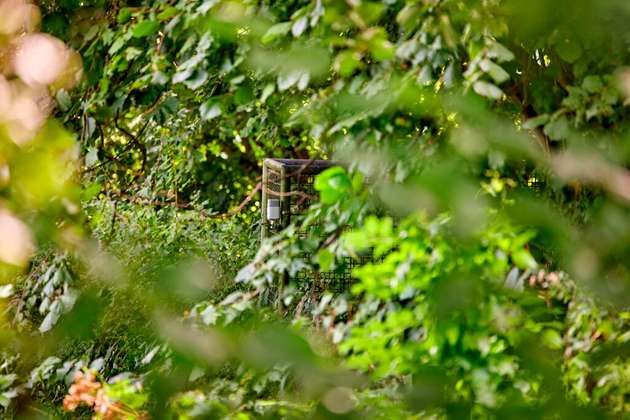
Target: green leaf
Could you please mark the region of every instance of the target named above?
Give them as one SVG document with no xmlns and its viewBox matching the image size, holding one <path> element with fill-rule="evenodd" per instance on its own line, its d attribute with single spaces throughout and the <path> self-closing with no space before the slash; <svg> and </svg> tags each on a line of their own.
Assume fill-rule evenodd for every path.
<svg viewBox="0 0 630 420">
<path fill-rule="evenodd" d="M 90 41 L 91 40 L 96 36 L 101 28 L 100 26 L 96 25 L 95 25 L 91 27 L 90 28 L 83 38 L 84 42 Z"/>
<path fill-rule="evenodd" d="M 8 408 L 11 402 L 11 400 L 6 396 L 5 396 L 4 393 L 0 394 L 0 406 L 6 409 L 7 408 Z"/>
<path fill-rule="evenodd" d="M 130 20 L 132 15 L 130 9 L 128 8 L 121 8 L 117 16 L 117 21 L 119 24 L 123 24 Z"/>
<path fill-rule="evenodd" d="M 283 22 L 274 25 L 269 28 L 266 33 L 262 36 L 261 40 L 264 44 L 268 44 L 273 42 L 278 39 L 284 37 L 291 29 L 294 23 L 290 22 Z"/>
<path fill-rule="evenodd" d="M 450 324 L 446 329 L 445 334 L 448 342 L 450 346 L 454 346 L 457 342 L 460 333 L 459 329 L 459 325 L 455 324 Z"/>
<path fill-rule="evenodd" d="M 570 134 L 570 130 L 568 121 L 566 117 L 563 116 L 551 121 L 545 125 L 544 132 L 547 136 L 553 140 L 563 140 L 568 138 Z"/>
<path fill-rule="evenodd" d="M 473 84 L 473 90 L 479 95 L 494 99 L 500 99 L 503 95 L 503 91 L 495 85 L 491 83 L 483 81 L 478 81 Z"/>
<path fill-rule="evenodd" d="M 548 114 L 543 114 L 529 119 L 524 122 L 523 121 L 522 127 L 525 129 L 532 129 L 536 128 L 545 124 L 549 121 L 550 117 Z"/>
<path fill-rule="evenodd" d="M 396 21 L 408 31 L 410 31 L 417 26 L 420 19 L 421 13 L 421 6 L 417 4 L 408 3 L 399 11 L 396 17 Z"/>
<path fill-rule="evenodd" d="M 340 167 L 333 167 L 324 171 L 316 177 L 314 185 L 315 189 L 320 192 L 320 201 L 326 204 L 333 204 L 352 191 L 352 183 L 345 170 Z"/>
<path fill-rule="evenodd" d="M 114 55 L 116 53 L 126 44 L 126 40 L 124 38 L 120 37 L 113 42 L 113 43 L 109 49 L 108 52 L 110 55 Z"/>
<path fill-rule="evenodd" d="M 0 375 L 0 389 L 4 390 L 13 384 L 17 378 L 17 374 L 3 374 L 5 375 Z"/>
<path fill-rule="evenodd" d="M 317 255 L 317 261 L 319 265 L 321 271 L 329 271 L 331 268 L 334 261 L 334 254 L 330 251 L 327 249 L 322 249 Z"/>
<path fill-rule="evenodd" d="M 361 56 L 359 52 L 349 49 L 339 53 L 336 58 L 334 64 L 334 69 L 342 76 L 347 77 L 351 75 L 361 64 Z"/>
<path fill-rule="evenodd" d="M 139 23 L 134 27 L 133 32 L 133 37 L 137 38 L 141 38 L 149 36 L 154 34 L 159 29 L 160 25 L 158 21 L 150 20 L 146 20 Z"/>
<path fill-rule="evenodd" d="M 56 100 L 59 105 L 61 110 L 65 112 L 69 110 L 72 104 L 71 99 L 68 93 L 65 89 L 60 89 L 56 94 L 55 96 Z"/>
<path fill-rule="evenodd" d="M 499 84 L 504 82 L 510 78 L 509 74 L 500 66 L 488 59 L 483 59 L 479 65 L 482 71 L 490 75 L 495 82 Z"/>
<path fill-rule="evenodd" d="M 525 269 L 533 269 L 537 268 L 537 262 L 529 252 L 529 251 L 523 248 L 517 250 L 512 253 L 512 259 L 515 264 L 518 268 Z"/>
<path fill-rule="evenodd" d="M 352 178 L 352 183 L 353 191 L 358 192 L 363 188 L 364 182 L 364 178 L 361 172 L 357 171 L 358 172 L 355 172 Z"/>
<path fill-rule="evenodd" d="M 514 60 L 514 55 L 511 51 L 501 44 L 493 40 L 488 41 L 487 52 L 488 57 L 497 59 L 497 61 L 501 62 L 505 62 Z"/>
<path fill-rule="evenodd" d="M 385 10 L 384 5 L 379 2 L 358 2 L 358 6 L 355 8 L 355 12 L 359 15 L 362 21 L 368 24 L 374 23 L 381 17 Z"/>
<path fill-rule="evenodd" d="M 601 79 L 599 76 L 595 76 L 591 75 L 592 76 L 588 76 L 583 80 L 582 87 L 586 92 L 591 93 L 597 93 L 603 88 L 603 84 Z"/>
<path fill-rule="evenodd" d="M 214 325 L 219 317 L 219 313 L 213 305 L 208 305 L 201 313 L 200 315 L 204 324 L 207 325 Z"/>
<path fill-rule="evenodd" d="M 53 308 L 47 314 L 44 319 L 41 323 L 39 327 L 39 331 L 42 333 L 46 332 L 53 328 L 53 327 L 57 322 L 59 318 L 59 310 L 57 310 Z"/>
<path fill-rule="evenodd" d="M 151 82 L 154 84 L 159 85 L 163 85 L 167 83 L 169 79 L 167 75 L 161 71 L 157 71 L 152 74 Z"/>
<path fill-rule="evenodd" d="M 175 9 L 177 8 L 171 6 L 167 8 L 161 12 L 157 15 L 157 18 L 161 21 L 167 20 L 177 15 L 178 13 L 178 9 Z"/>
<path fill-rule="evenodd" d="M 222 110 L 219 104 L 216 99 L 212 99 L 203 103 L 200 108 L 201 117 L 205 120 L 210 120 L 219 116 L 222 114 Z"/>
<path fill-rule="evenodd" d="M 291 28 L 291 31 L 294 37 L 298 37 L 304 32 L 308 25 L 308 20 L 307 16 L 303 16 L 294 23 Z"/>
<path fill-rule="evenodd" d="M 555 49 L 561 59 L 569 63 L 573 63 L 577 61 L 582 55 L 583 51 L 581 46 L 579 42 L 570 36 L 559 41 L 554 44 Z"/>
<path fill-rule="evenodd" d="M 213 7 L 218 4 L 220 0 L 206 0 L 198 7 L 198 12 L 204 15 Z"/>
<path fill-rule="evenodd" d="M 99 182 L 94 182 L 90 184 L 81 189 L 81 199 L 84 201 L 88 201 L 93 198 L 97 196 L 101 191 L 102 190 L 102 186 Z"/>
<path fill-rule="evenodd" d="M 85 156 L 85 164 L 87 167 L 91 167 L 96 164 L 99 160 L 98 152 L 98 148 L 96 147 L 89 147 L 87 152 Z"/>
<path fill-rule="evenodd" d="M 370 50 L 372 55 L 375 59 L 379 61 L 383 61 L 391 59 L 395 56 L 395 49 L 393 45 L 390 41 L 385 38 L 378 37 L 370 42 Z"/>
<path fill-rule="evenodd" d="M 548 347 L 555 350 L 559 349 L 563 347 L 563 341 L 561 336 L 559 332 L 555 330 L 551 329 L 546 329 L 541 333 L 542 342 Z"/>
<path fill-rule="evenodd" d="M 252 90 L 250 86 L 245 85 L 238 88 L 234 94 L 234 103 L 238 106 L 248 104 L 254 98 Z"/>
<path fill-rule="evenodd" d="M 271 94 L 275 91 L 275 84 L 270 83 L 265 86 L 263 90 L 260 99 L 262 103 L 266 102 L 266 101 Z"/>
<path fill-rule="evenodd" d="M 187 78 L 183 83 L 190 89 L 195 90 L 201 87 L 207 80 L 208 74 L 205 70 L 196 70 L 192 75 L 192 77 Z"/>
<path fill-rule="evenodd" d="M 583 88 L 570 86 L 567 88 L 569 95 L 562 100 L 562 106 L 569 108 L 572 110 L 577 110 L 583 107 L 588 99 L 588 94 Z"/>
</svg>

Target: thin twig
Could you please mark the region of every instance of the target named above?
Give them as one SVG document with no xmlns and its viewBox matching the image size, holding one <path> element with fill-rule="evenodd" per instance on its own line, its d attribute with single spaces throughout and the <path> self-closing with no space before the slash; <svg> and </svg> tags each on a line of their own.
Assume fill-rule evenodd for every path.
<svg viewBox="0 0 630 420">
<path fill-rule="evenodd" d="M 148 205 L 156 207 L 173 207 L 184 210 L 192 210 L 198 212 L 203 218 L 217 219 L 221 219 L 234 216 L 241 212 L 245 207 L 261 189 L 262 184 L 259 182 L 243 201 L 235 208 L 231 211 L 219 214 L 211 214 L 204 210 L 194 208 L 193 204 L 179 202 L 176 198 L 176 201 L 165 201 L 145 199 L 121 193 L 122 194 L 116 194 L 117 198 L 130 203 L 142 205 Z"/>
<path fill-rule="evenodd" d="M 138 140 L 138 138 L 132 134 L 127 130 L 119 125 L 118 118 L 118 111 L 114 119 L 114 123 L 115 127 L 129 138 L 132 142 L 134 144 L 139 148 L 142 154 L 142 171 L 144 171 L 146 165 L 147 157 L 147 153 L 146 146 Z"/>
</svg>

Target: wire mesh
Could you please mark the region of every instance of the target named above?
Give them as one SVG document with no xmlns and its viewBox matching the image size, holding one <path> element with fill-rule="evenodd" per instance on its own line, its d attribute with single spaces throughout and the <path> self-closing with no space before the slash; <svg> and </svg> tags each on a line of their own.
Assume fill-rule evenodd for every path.
<svg viewBox="0 0 630 420">
<path fill-rule="evenodd" d="M 263 225 L 261 235 L 263 239 L 279 232 L 290 224 L 292 216 L 303 214 L 311 205 L 319 200 L 319 195 L 314 186 L 315 176 L 328 168 L 337 165 L 333 161 L 319 160 L 281 159 L 265 159 L 263 166 L 262 213 Z M 373 261 L 372 254 L 366 254 L 358 258 L 346 257 L 337 263 L 335 269 L 327 271 L 320 271 L 302 270 L 292 279 L 292 284 L 300 290 L 311 295 L 320 295 L 324 292 L 342 293 L 348 291 L 352 282 L 352 271 L 356 266 L 360 266 Z M 280 199 L 280 218 L 276 220 L 267 220 L 267 205 L 269 199 Z M 308 230 L 300 230 L 296 233 L 301 237 L 311 237 L 315 235 L 319 235 L 322 230 L 320 226 L 314 225 Z M 303 258 L 311 261 L 312 255 L 304 253 Z"/>
<path fill-rule="evenodd" d="M 324 271 L 311 271 L 303 270 L 299 272 L 294 280 L 296 287 L 301 290 L 310 290 L 320 294 L 327 291 L 332 292 L 337 294 L 349 291 L 352 281 L 352 271 L 355 267 L 364 265 L 374 261 L 373 256 L 370 254 L 360 256 L 356 259 L 351 257 L 344 257 L 342 261 L 338 262 L 337 266 L 334 270 Z"/>
<path fill-rule="evenodd" d="M 314 187 L 315 176 L 330 167 L 335 166 L 335 162 L 323 160 L 283 159 L 265 159 L 263 163 L 263 194 L 262 201 L 263 221 L 262 238 L 273 235 L 289 225 L 292 216 L 304 213 L 310 206 L 319 199 L 318 194 Z M 267 220 L 267 201 L 273 198 L 280 199 L 280 220 Z M 311 232 L 301 232 L 305 236 Z"/>
</svg>

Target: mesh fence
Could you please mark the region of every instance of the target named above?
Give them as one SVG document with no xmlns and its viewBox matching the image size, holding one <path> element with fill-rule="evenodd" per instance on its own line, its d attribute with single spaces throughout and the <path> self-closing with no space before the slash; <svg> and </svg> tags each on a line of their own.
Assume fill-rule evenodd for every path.
<svg viewBox="0 0 630 420">
<path fill-rule="evenodd" d="M 313 203 L 318 201 L 319 197 L 314 187 L 315 176 L 326 169 L 336 165 L 335 162 L 323 160 L 277 159 L 265 159 L 263 166 L 262 214 L 262 238 L 271 236 L 289 225 L 292 217 L 304 213 Z M 351 274 L 354 267 L 363 265 L 373 261 L 372 254 L 359 256 L 357 259 L 348 257 L 339 262 L 334 270 L 326 271 L 319 271 L 301 270 L 292 281 L 293 285 L 302 291 L 311 295 L 320 295 L 326 291 L 341 293 L 349 290 L 352 280 Z M 312 226 L 309 230 L 297 231 L 298 235 L 304 237 L 318 235 L 324 230 L 317 226 Z M 304 259 L 309 261 L 312 255 L 305 254 Z M 273 209 L 274 205 L 279 205 L 279 212 Z"/>
</svg>

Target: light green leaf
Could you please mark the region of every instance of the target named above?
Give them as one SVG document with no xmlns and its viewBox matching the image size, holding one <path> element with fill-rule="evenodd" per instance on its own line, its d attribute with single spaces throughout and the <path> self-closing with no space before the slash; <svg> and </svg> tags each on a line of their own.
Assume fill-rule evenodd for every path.
<svg viewBox="0 0 630 420">
<path fill-rule="evenodd" d="M 349 49 L 339 53 L 336 58 L 334 64 L 334 69 L 341 75 L 345 77 L 350 76 L 361 64 L 361 55 L 353 50 Z"/>
<path fill-rule="evenodd" d="M 284 36 L 291 30 L 292 26 L 292 22 L 283 22 L 272 26 L 268 29 L 266 33 L 262 36 L 261 40 L 264 44 L 268 44 Z"/>
<path fill-rule="evenodd" d="M 379 61 L 383 61 L 391 59 L 395 56 L 395 49 L 393 44 L 385 38 L 378 37 L 370 42 L 370 50 L 372 55 L 375 59 Z"/>
<path fill-rule="evenodd" d="M 295 71 L 278 75 L 277 79 L 278 89 L 279 91 L 283 91 L 288 89 L 297 84 L 302 80 L 305 74 L 307 78 L 309 73 L 305 73 L 300 70 Z"/>
<path fill-rule="evenodd" d="M 514 60 L 514 55 L 511 51 L 501 44 L 493 40 L 488 41 L 487 52 L 488 57 L 497 59 L 497 61 L 501 62 L 505 62 Z"/>
<path fill-rule="evenodd" d="M 157 71 L 152 74 L 151 82 L 154 84 L 159 85 L 163 85 L 167 83 L 169 79 L 168 80 L 168 76 L 164 73 L 160 71 Z"/>
<path fill-rule="evenodd" d="M 334 69 L 341 75 L 345 77 L 350 76 L 361 64 L 361 55 L 353 50 L 345 50 L 338 54 L 334 64 Z"/>
<path fill-rule="evenodd" d="M 531 254 L 525 248 L 514 251 L 512 254 L 512 259 L 517 267 L 523 269 L 533 269 L 537 268 L 537 263 Z"/>
<path fill-rule="evenodd" d="M 10 394 L 6 392 L 4 392 L 0 394 L 0 406 L 6 409 L 7 408 L 8 408 L 11 402 L 11 398 L 9 398 Z"/>
<path fill-rule="evenodd" d="M 125 45 L 126 41 L 123 37 L 118 37 L 113 43 L 107 52 L 111 55 L 115 54 L 117 52 Z"/>
<path fill-rule="evenodd" d="M 98 33 L 101 28 L 99 25 L 95 25 L 91 27 L 90 28 L 87 32 L 84 37 L 84 42 L 87 42 L 93 39 Z"/>
<path fill-rule="evenodd" d="M 541 114 L 541 115 L 531 118 L 524 122 L 523 121 L 522 127 L 525 129 L 532 129 L 536 128 L 545 124 L 549 121 L 550 116 L 547 114 Z"/>
<path fill-rule="evenodd" d="M 204 15 L 213 7 L 220 2 L 218 1 L 220 0 L 206 0 L 199 6 L 198 11 L 200 14 Z"/>
<path fill-rule="evenodd" d="M 298 37 L 303 33 L 307 26 L 308 20 L 307 16 L 304 16 L 299 19 L 292 25 L 291 30 L 293 36 L 297 38 Z"/>
<path fill-rule="evenodd" d="M 71 99 L 68 93 L 65 89 L 60 89 L 56 94 L 55 96 L 58 104 L 59 104 L 61 110 L 65 112 L 69 109 L 72 104 Z"/>
<path fill-rule="evenodd" d="M 336 202 L 352 190 L 352 183 L 346 172 L 343 168 L 335 166 L 324 171 L 316 177 L 314 185 L 315 189 L 320 192 L 320 200 L 326 204 L 331 204 Z"/>
<path fill-rule="evenodd" d="M 189 78 L 183 82 L 189 89 L 195 90 L 201 87 L 205 82 L 207 80 L 208 74 L 205 70 L 198 70 L 193 73 L 193 77 Z"/>
<path fill-rule="evenodd" d="M 560 140 L 567 139 L 570 134 L 570 130 L 568 121 L 566 117 L 563 116 L 551 121 L 545 125 L 544 132 L 547 136 L 553 140 Z"/>
<path fill-rule="evenodd" d="M 503 91 L 495 85 L 491 83 L 483 81 L 478 81 L 473 84 L 473 90 L 479 95 L 494 99 L 500 99 L 503 95 Z"/>
<path fill-rule="evenodd" d="M 218 319 L 219 314 L 215 307 L 212 305 L 208 305 L 201 313 L 200 315 L 204 324 L 207 325 L 213 325 L 215 324 L 217 319 Z"/>
<path fill-rule="evenodd" d="M 85 164 L 86 166 L 91 167 L 99 161 L 98 152 L 98 148 L 96 147 L 92 147 L 88 148 L 88 151 L 85 157 Z"/>
<path fill-rule="evenodd" d="M 222 110 L 220 106 L 216 100 L 209 100 L 201 105 L 200 109 L 201 117 L 205 120 L 210 120 L 219 116 L 222 114 Z"/>
<path fill-rule="evenodd" d="M 559 332 L 555 330 L 551 329 L 545 329 L 542 333 L 542 340 L 545 345 L 550 348 L 556 350 L 562 348 L 563 344 L 562 338 Z"/>
<path fill-rule="evenodd" d="M 317 255 L 317 261 L 320 267 L 321 272 L 322 271 L 329 271 L 331 268 L 334 261 L 334 256 L 332 252 L 327 249 L 322 249 Z"/>
<path fill-rule="evenodd" d="M 178 12 L 177 8 L 170 6 L 172 7 L 168 7 L 157 15 L 157 18 L 161 21 L 163 21 L 171 18 L 178 14 Z"/>
<path fill-rule="evenodd" d="M 263 90 L 260 98 L 261 102 L 266 102 L 267 98 L 275 91 L 275 85 L 270 83 L 265 86 Z"/>
<path fill-rule="evenodd" d="M 46 316 L 40 325 L 39 330 L 42 333 L 49 331 L 56 324 L 59 317 L 59 312 L 55 310 L 51 310 Z"/>
<path fill-rule="evenodd" d="M 601 79 L 599 76 L 595 76 L 591 75 L 592 76 L 588 76 L 583 80 L 582 87 L 583 89 L 589 93 L 596 93 L 600 91 L 603 87 L 603 84 Z"/>
<path fill-rule="evenodd" d="M 510 78 L 509 74 L 500 66 L 488 59 L 483 59 L 479 65 L 482 71 L 490 75 L 495 82 L 499 84 L 504 82 Z"/>
</svg>

